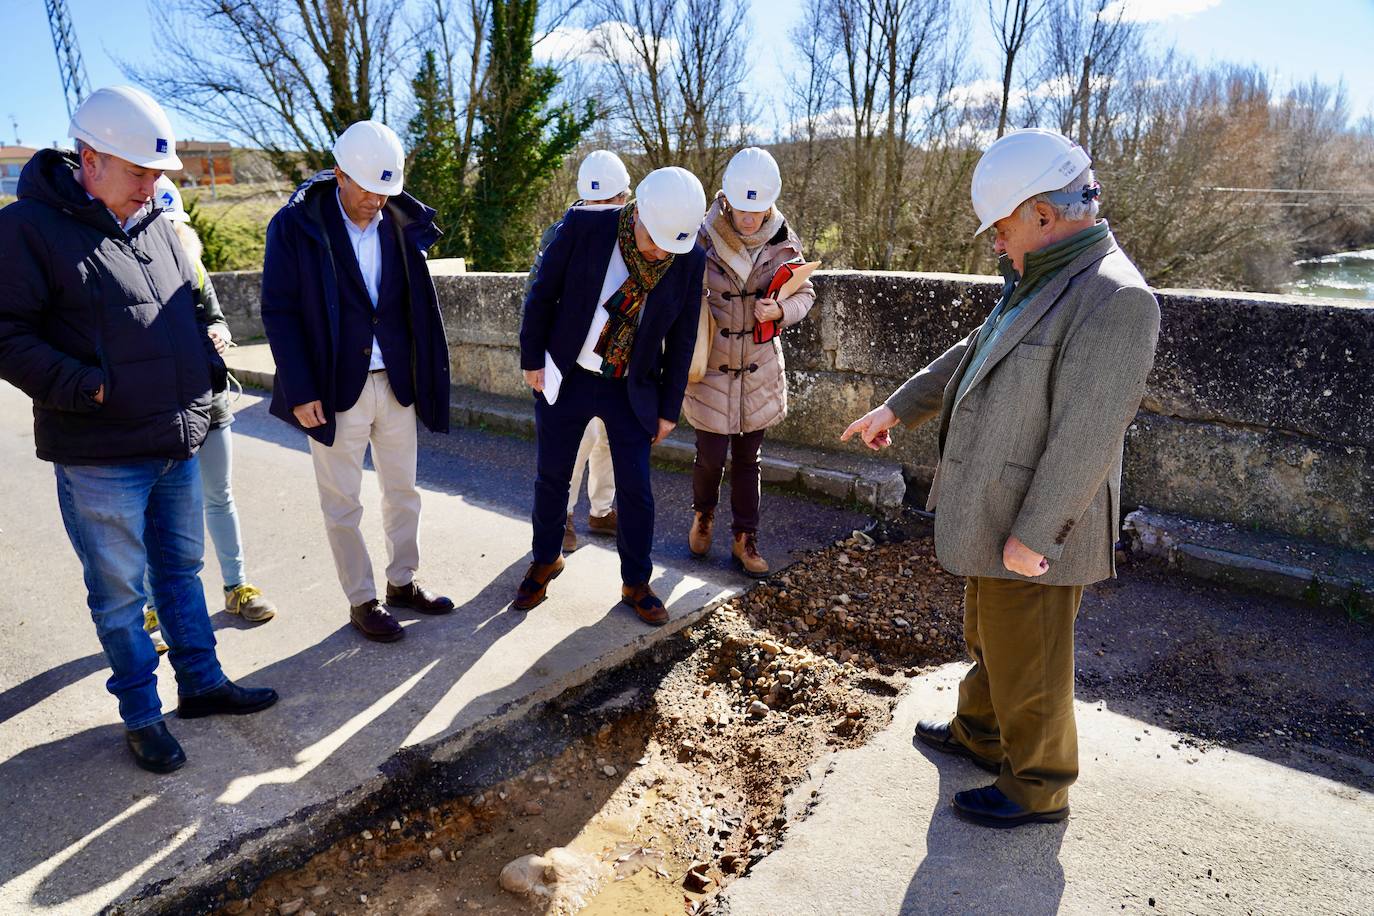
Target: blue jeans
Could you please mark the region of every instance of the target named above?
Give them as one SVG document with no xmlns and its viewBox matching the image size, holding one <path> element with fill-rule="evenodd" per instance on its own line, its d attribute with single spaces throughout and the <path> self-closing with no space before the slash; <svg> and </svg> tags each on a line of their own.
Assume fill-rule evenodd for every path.
<svg viewBox="0 0 1374 916">
<path fill-rule="evenodd" d="M 541 394 L 535 394 L 537 472 L 532 520 L 534 528 L 532 550 L 534 561 L 545 565 L 560 556 L 573 468 L 585 428 L 594 416 L 604 421 L 611 454 L 618 516 L 617 541 L 623 584 L 635 585 L 649 582 L 652 572 L 651 552 L 654 530 L 654 503 L 651 485 L 650 449 L 651 439 L 631 407 L 626 380 L 606 379 L 575 367 L 565 375 L 557 401 L 550 406 Z"/>
<path fill-rule="evenodd" d="M 229 588 L 244 584 L 245 580 L 243 551 L 240 527 L 231 486 L 232 462 L 232 443 L 230 426 L 210 429 L 198 454 L 205 509 L 205 523 L 216 551 L 224 587 Z"/>
<path fill-rule="evenodd" d="M 161 721 L 162 713 L 156 686 L 157 654 L 143 625 L 145 569 L 149 574 L 154 600 L 181 696 L 193 696 L 213 690 L 226 682 L 215 653 L 215 641 L 198 575 L 203 565 L 204 534 L 200 477 L 196 459 L 146 461 L 113 465 L 54 465 L 59 505 L 68 536 L 83 566 L 88 605 L 112 673 L 106 687 L 118 699 L 121 717 L 130 730 Z"/>
</svg>

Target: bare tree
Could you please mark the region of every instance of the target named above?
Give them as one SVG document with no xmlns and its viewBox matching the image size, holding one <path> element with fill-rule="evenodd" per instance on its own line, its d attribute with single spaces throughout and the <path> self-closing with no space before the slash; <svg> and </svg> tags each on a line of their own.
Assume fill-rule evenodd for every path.
<svg viewBox="0 0 1374 916">
<path fill-rule="evenodd" d="M 1087 149 L 1095 148 L 1094 110 L 1099 122 L 1110 113 L 1109 101 L 1115 75 L 1124 62 L 1141 53 L 1139 25 L 1125 20 L 1125 5 L 1109 0 L 1053 0 L 1048 8 L 1042 44 L 1043 69 L 1048 85 L 1051 103 L 1060 132 L 1075 137 Z"/>
<path fill-rule="evenodd" d="M 724 165 L 754 112 L 746 101 L 748 84 L 747 6 L 743 0 L 593 0 L 592 46 L 604 68 L 603 105 L 633 145 L 643 150 L 648 168 L 679 164 L 693 171 L 708 189 L 718 187 Z"/>
<path fill-rule="evenodd" d="M 1016 59 L 1030 38 L 1044 9 L 1044 0 L 988 0 L 987 8 L 994 35 L 1003 57 L 1001 98 L 996 136 L 1000 138 L 1005 132 L 1007 121 Z"/>
<path fill-rule="evenodd" d="M 172 63 L 145 65 L 123 62 L 120 67 L 131 78 L 149 87 L 160 100 L 227 135 L 263 149 L 281 174 L 293 178 L 325 164 L 331 141 L 350 123 L 373 116 L 380 101 L 385 116 L 386 88 L 399 65 L 394 28 L 404 0 L 171 0 L 167 16 L 179 47 L 196 50 L 194 67 L 179 59 Z"/>
</svg>

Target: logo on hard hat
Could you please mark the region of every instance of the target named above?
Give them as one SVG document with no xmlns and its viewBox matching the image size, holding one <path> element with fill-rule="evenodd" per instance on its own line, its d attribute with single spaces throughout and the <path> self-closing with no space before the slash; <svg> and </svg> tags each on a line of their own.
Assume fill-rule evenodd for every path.
<svg viewBox="0 0 1374 916">
<path fill-rule="evenodd" d="M 752 200 L 757 200 L 757 191 L 753 190 L 748 190 L 746 193 L 747 199 Z"/>
<path fill-rule="evenodd" d="M 688 232 L 682 232 L 677 235 L 676 240 L 680 241 L 688 238 Z"/>
<path fill-rule="evenodd" d="M 597 180 L 591 180 L 591 188 L 594 190 L 600 190 L 600 182 Z"/>
<path fill-rule="evenodd" d="M 156 152 L 160 154 L 164 154 L 168 152 L 168 141 L 163 138 L 156 138 Z"/>
<path fill-rule="evenodd" d="M 170 208 L 173 204 L 173 197 L 171 192 L 165 191 L 160 195 L 159 199 L 164 207 Z"/>
<path fill-rule="evenodd" d="M 393 174 L 391 170 L 383 170 L 381 174 L 380 180 L 384 182 L 388 182 L 392 180 L 392 174 Z"/>
</svg>

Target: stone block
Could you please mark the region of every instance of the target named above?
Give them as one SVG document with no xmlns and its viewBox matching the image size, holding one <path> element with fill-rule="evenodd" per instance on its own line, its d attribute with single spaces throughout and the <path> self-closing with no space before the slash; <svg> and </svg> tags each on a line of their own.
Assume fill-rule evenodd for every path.
<svg viewBox="0 0 1374 916">
<path fill-rule="evenodd" d="M 801 486 L 806 490 L 837 499 L 846 500 L 853 498 L 856 475 L 852 473 L 815 467 L 803 467 L 801 471 Z"/>
<path fill-rule="evenodd" d="M 763 482 L 787 486 L 797 485 L 800 481 L 802 466 L 794 461 L 763 455 L 760 460 L 760 474 Z"/>
</svg>

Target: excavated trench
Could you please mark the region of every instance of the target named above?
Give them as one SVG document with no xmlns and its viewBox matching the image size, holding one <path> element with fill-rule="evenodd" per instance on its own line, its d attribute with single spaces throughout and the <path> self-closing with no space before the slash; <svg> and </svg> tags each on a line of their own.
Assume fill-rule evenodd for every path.
<svg viewBox="0 0 1374 916">
<path fill-rule="evenodd" d="M 419 758 L 394 760 L 385 787 L 357 805 L 314 818 L 305 837 L 247 858 L 231 878 L 149 911 L 314 916 L 367 914 L 528 913 L 651 914 L 708 912 L 714 895 L 778 846 L 803 799 L 788 798 L 831 751 L 858 745 L 887 724 L 906 677 L 959 656 L 960 583 L 937 569 L 928 540 L 880 544 L 858 533 L 807 558 L 623 666 L 538 708 L 518 724 L 484 739 L 447 764 Z"/>
</svg>

